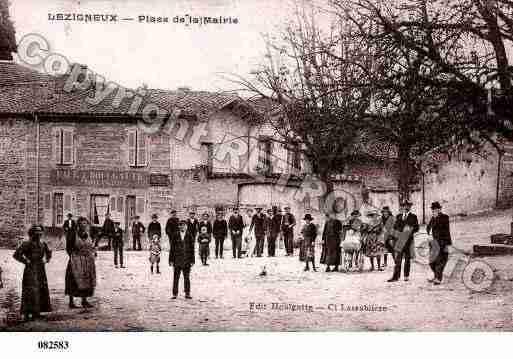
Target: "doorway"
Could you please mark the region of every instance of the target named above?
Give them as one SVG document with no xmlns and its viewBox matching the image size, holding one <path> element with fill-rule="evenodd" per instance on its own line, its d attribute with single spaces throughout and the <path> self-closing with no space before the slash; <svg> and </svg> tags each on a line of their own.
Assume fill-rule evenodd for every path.
<svg viewBox="0 0 513 359">
<path fill-rule="evenodd" d="M 128 235 L 130 229 L 131 231 L 131 225 L 133 217 L 136 215 L 136 197 L 134 196 L 128 196 L 126 197 L 125 206 L 125 233 L 127 236 L 127 238 L 131 238 Z"/>
</svg>

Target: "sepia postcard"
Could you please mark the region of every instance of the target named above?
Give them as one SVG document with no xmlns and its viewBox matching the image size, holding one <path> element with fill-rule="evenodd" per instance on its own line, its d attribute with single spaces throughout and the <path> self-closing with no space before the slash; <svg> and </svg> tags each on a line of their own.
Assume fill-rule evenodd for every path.
<svg viewBox="0 0 513 359">
<path fill-rule="evenodd" d="M 175 0 L 0 0 L 0 342 L 13 332 L 286 332 L 451 331 L 510 332 L 513 326 L 513 2 L 504 0 Z M 69 342 L 40 340 L 34 345 L 40 350 L 68 350 Z"/>
</svg>

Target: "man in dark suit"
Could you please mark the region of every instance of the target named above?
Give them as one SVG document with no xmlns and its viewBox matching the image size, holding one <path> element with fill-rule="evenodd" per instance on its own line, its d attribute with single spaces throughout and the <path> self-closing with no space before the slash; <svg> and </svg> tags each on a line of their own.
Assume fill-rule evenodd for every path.
<svg viewBox="0 0 513 359">
<path fill-rule="evenodd" d="M 404 280 L 408 282 L 410 273 L 411 261 L 415 254 L 414 235 L 419 230 L 419 226 L 417 216 L 411 212 L 412 202 L 406 201 L 401 204 L 401 213 L 397 215 L 395 224 L 394 225 L 394 229 L 399 239 L 396 241 L 394 249 L 395 253 L 395 264 L 393 276 L 388 282 L 394 282 L 399 280 L 400 276 L 403 258 L 405 259 L 404 270 Z"/>
<path fill-rule="evenodd" d="M 281 222 L 281 215 L 278 219 L 277 209 L 275 206 L 267 211 L 268 214 L 266 218 L 266 233 L 268 248 L 267 246 L 268 252 L 268 257 L 275 257 L 276 241 L 277 237 L 279 233 L 279 229 Z M 275 222 L 278 220 L 277 227 Z"/>
<path fill-rule="evenodd" d="M 253 215 L 251 224 L 249 230 L 250 233 L 254 227 L 255 238 L 256 240 L 256 253 L 257 257 L 262 257 L 263 250 L 266 231 L 266 217 L 264 213 L 262 213 L 262 207 L 256 207 L 256 213 Z"/>
<path fill-rule="evenodd" d="M 199 223 L 195 216 L 196 215 L 194 211 L 192 211 L 189 213 L 189 217 L 186 222 L 187 228 L 187 232 L 190 233 L 193 238 L 195 240 L 199 230 L 198 223 L 199 225 Z"/>
<path fill-rule="evenodd" d="M 242 217 L 239 213 L 239 208 L 233 208 L 233 214 L 230 216 L 228 225 L 232 242 L 233 258 L 241 258 L 242 233 L 244 226 L 244 222 Z"/>
<path fill-rule="evenodd" d="M 132 249 L 141 251 L 142 250 L 141 243 L 141 237 L 145 231 L 145 227 L 140 221 L 140 217 L 135 215 L 134 220 L 132 226 L 132 233 L 133 245 Z"/>
<path fill-rule="evenodd" d="M 179 229 L 179 222 L 180 222 L 176 214 L 176 210 L 172 209 L 170 213 L 170 217 L 167 221 L 165 229 L 166 234 L 167 234 L 170 246 L 171 246 L 172 237 L 178 235 Z"/>
<path fill-rule="evenodd" d="M 152 240 L 154 235 L 157 235 L 160 240 L 162 237 L 162 230 L 160 222 L 158 220 L 158 215 L 153 213 L 152 217 L 152 221 L 149 223 L 147 231 L 148 239 L 149 244 Z"/>
<path fill-rule="evenodd" d="M 444 269 L 448 261 L 448 246 L 452 245 L 450 230 L 449 217 L 445 214 L 441 212 L 442 207 L 439 202 L 433 202 L 431 206 L 433 215 L 427 227 L 427 234 L 432 234 L 433 240 L 430 244 L 430 266 L 434 274 L 434 278 L 427 280 L 435 285 L 441 284 Z"/>
<path fill-rule="evenodd" d="M 290 212 L 290 206 L 284 207 L 285 213 L 282 218 L 282 229 L 284 241 L 285 242 L 286 254 L 288 256 L 293 256 L 294 246 L 293 231 L 296 224 L 295 216 Z"/>
<path fill-rule="evenodd" d="M 222 212 L 217 212 L 216 219 L 213 224 L 213 234 L 215 241 L 215 252 L 216 258 L 220 257 L 222 260 L 223 256 L 224 241 L 227 236 L 228 232 L 228 226 L 227 221 L 223 218 L 224 216 Z"/>
<path fill-rule="evenodd" d="M 187 223 L 184 221 L 180 221 L 178 235 L 172 237 L 169 258 L 169 265 L 174 267 L 172 299 L 177 299 L 180 275 L 183 272 L 184 282 L 185 299 L 192 299 L 190 292 L 191 291 L 190 284 L 190 271 L 195 262 L 195 246 L 194 239 L 189 231 L 187 231 Z"/>
<path fill-rule="evenodd" d="M 108 241 L 108 245 L 106 249 L 111 250 L 111 245 L 114 233 L 114 222 L 111 220 L 109 212 L 105 216 L 105 220 L 102 229 L 102 236 L 103 236 L 107 237 Z"/>
<path fill-rule="evenodd" d="M 67 219 L 64 221 L 63 228 L 64 235 L 66 240 L 68 239 L 68 236 L 73 235 L 74 235 L 76 228 L 76 223 L 73 219 L 73 215 L 70 213 L 67 214 Z"/>
</svg>

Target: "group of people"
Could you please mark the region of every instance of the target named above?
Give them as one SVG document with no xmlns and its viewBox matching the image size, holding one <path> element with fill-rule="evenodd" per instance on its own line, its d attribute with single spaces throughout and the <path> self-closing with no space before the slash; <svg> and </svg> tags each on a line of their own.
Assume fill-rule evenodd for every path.
<svg viewBox="0 0 513 359">
<path fill-rule="evenodd" d="M 231 240 L 233 258 L 241 258 L 245 256 L 263 257 L 265 242 L 267 242 L 267 256 L 272 257 L 276 256 L 277 241 L 283 240 L 287 257 L 294 254 L 294 228 L 296 224 L 295 216 L 290 212 L 290 206 L 285 206 L 283 214 L 281 209 L 277 207 L 270 208 L 264 214 L 263 207 L 249 208 L 243 216 L 238 208 L 234 208 L 227 221 L 224 213 L 220 211 L 216 212 L 215 217 L 212 221 L 208 212 L 204 212 L 199 220 L 195 211 L 190 211 L 189 216 L 185 221 L 187 232 L 198 242 L 199 254 L 203 265 L 208 265 L 211 243 L 214 242 L 215 259 L 224 257 L 224 244 L 229 235 Z M 138 216 L 134 216 L 131 224 L 132 244 L 133 251 L 142 250 L 141 241 L 146 231 L 152 267 L 154 263 L 159 274 L 159 255 L 162 250 L 161 243 L 164 231 L 171 245 L 172 237 L 178 233 L 180 222 L 176 210 L 172 210 L 163 231 L 157 214 L 153 214 L 151 222 L 145 227 Z M 123 233 L 119 222 L 114 222 L 107 213 L 101 233 L 108 241 L 107 249 L 114 251 L 114 263 L 117 268 L 119 256 L 120 268 L 124 268 L 123 261 Z M 64 227 L 68 226 L 73 217 L 70 213 Z M 98 238 L 94 244 L 98 247 Z"/>
<path fill-rule="evenodd" d="M 283 215 L 278 207 L 273 207 L 265 215 L 260 208 L 256 208 L 256 213 L 249 209 L 244 218 L 235 207 L 227 222 L 223 213 L 218 212 L 214 221 L 210 221 L 206 212 L 199 221 L 192 210 L 187 219 L 181 221 L 173 210 L 164 228 L 169 240 L 169 265 L 174 268 L 172 291 L 172 299 L 177 298 L 180 278 L 184 278 L 185 299 L 191 299 L 190 271 L 195 262 L 195 245 L 197 241 L 202 264 L 206 266 L 210 253 L 210 243 L 214 236 L 216 258 L 223 258 L 223 244 L 229 233 L 231 238 L 234 258 L 239 258 L 243 255 L 262 257 L 265 238 L 268 244 L 268 257 L 276 256 L 276 242 L 279 237 L 284 239 L 287 257 L 294 255 L 293 229 L 297 222 L 287 206 Z M 341 221 L 333 214 L 328 214 L 322 234 L 322 250 L 320 262 L 326 265 L 326 272 L 337 271 L 341 263 L 344 242 L 348 243 L 355 235 L 359 236 L 361 250 L 357 255 L 365 254 L 370 260 L 371 270 L 375 270 L 374 261 L 375 257 L 378 271 L 387 265 L 387 254 L 390 253 L 395 263 L 393 275 L 389 282 L 399 281 L 403 261 L 404 265 L 404 280 L 409 280 L 411 261 L 415 255 L 414 235 L 419 229 L 417 216 L 411 212 L 412 203 L 406 201 L 401 204 L 401 212 L 394 217 L 388 207 L 382 207 L 381 214 L 375 210 L 368 211 L 363 219 L 360 211 L 353 211 L 348 219 Z M 63 227 L 66 240 L 66 251 L 69 257 L 65 274 L 65 295 L 69 296 L 69 308 L 76 308 L 75 297 L 81 298 L 82 307 L 92 307 L 87 298 L 93 296 L 96 285 L 96 245 L 91 238 L 88 219 L 81 217 L 75 222 L 70 214 Z M 51 260 L 52 253 L 45 242 L 41 240 L 44 230 L 42 225 L 32 225 L 28 232 L 29 240 L 22 243 L 16 250 L 13 257 L 25 265 L 22 283 L 22 299 L 21 310 L 27 320 L 36 318 L 43 312 L 50 312 L 51 308 L 45 264 Z M 440 203 L 434 201 L 431 206 L 433 214 L 426 231 L 434 237 L 430 244 L 430 266 L 434 275 L 430 282 L 437 286 L 442 281 L 444 268 L 448 260 L 448 247 L 452 244 L 448 216 L 442 213 Z M 299 259 L 305 262 L 305 270 L 309 270 L 310 262 L 315 271 L 315 246 L 318 230 L 310 213 L 303 217 L 305 223 L 301 231 L 302 239 Z M 151 273 L 160 272 L 159 264 L 162 249 L 160 243 L 163 232 L 155 214 L 146 231 L 150 239 L 149 254 Z M 117 222 L 113 222 L 110 240 L 114 253 L 114 263 L 117 268 L 118 256 L 123 269 L 123 233 Z M 132 227 L 134 249 L 139 250 L 141 236 L 145 229 L 136 217 Z"/>
<path fill-rule="evenodd" d="M 326 265 L 326 272 L 339 271 L 339 267 L 342 263 L 345 255 L 349 254 L 349 267 L 358 260 L 355 256 L 364 255 L 369 258 L 371 271 L 376 270 L 375 261 L 378 271 L 383 271 L 387 264 L 389 253 L 395 262 L 393 276 L 387 282 L 395 282 L 400 279 L 402 267 L 404 270 L 404 280 L 408 282 L 411 269 L 411 262 L 415 257 L 415 249 L 414 234 L 420 230 L 417 216 L 411 211 L 412 203 L 405 200 L 400 206 L 400 213 L 394 216 L 388 206 L 382 207 L 381 214 L 376 210 L 367 211 L 363 220 L 360 211 L 356 210 L 344 221 L 337 219 L 335 213 L 328 214 L 322 233 L 322 250 L 320 262 Z M 452 243 L 449 224 L 449 217 L 441 212 L 442 208 L 439 202 L 433 202 L 431 206 L 433 216 L 427 226 L 427 233 L 432 235 L 433 239 L 430 243 L 430 266 L 435 276 L 428 281 L 439 286 L 443 277 L 443 271 L 448 260 L 448 248 Z M 315 270 L 315 241 L 318 234 L 317 226 L 313 222 L 313 217 L 307 213 L 304 218 L 305 224 L 302 229 L 302 242 L 300 254 L 300 259 L 306 263 L 304 270 L 308 271 L 310 262 Z"/>
</svg>

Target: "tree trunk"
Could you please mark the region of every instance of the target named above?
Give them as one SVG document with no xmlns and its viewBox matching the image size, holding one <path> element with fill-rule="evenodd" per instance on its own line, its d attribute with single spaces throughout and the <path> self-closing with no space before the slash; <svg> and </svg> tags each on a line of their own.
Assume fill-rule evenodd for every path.
<svg viewBox="0 0 513 359">
<path fill-rule="evenodd" d="M 328 171 L 322 171 L 319 175 L 320 180 L 322 181 L 325 186 L 325 193 L 320 199 L 320 208 L 324 209 L 324 213 L 331 213 L 333 210 L 333 208 L 329 208 L 333 203 L 330 204 L 329 198 L 331 193 L 334 191 L 334 185 L 331 177 L 331 173 Z"/>
<path fill-rule="evenodd" d="M 406 144 L 400 144 L 398 150 L 399 170 L 398 185 L 398 189 L 399 203 L 410 199 L 410 193 L 411 189 L 410 187 L 412 175 L 413 167 L 411 166 L 410 153 L 410 145 Z"/>
</svg>

